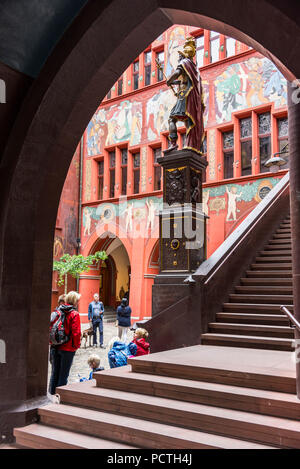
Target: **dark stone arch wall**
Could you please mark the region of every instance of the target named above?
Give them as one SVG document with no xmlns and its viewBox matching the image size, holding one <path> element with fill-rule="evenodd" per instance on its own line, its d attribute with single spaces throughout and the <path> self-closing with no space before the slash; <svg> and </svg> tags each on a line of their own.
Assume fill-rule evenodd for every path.
<svg viewBox="0 0 300 469">
<path fill-rule="evenodd" d="M 300 28 L 295 20 L 300 11 L 300 6 L 277 0 L 277 6 L 266 0 L 231 0 L 223 3 L 218 0 L 185 0 L 183 9 L 183 0 L 143 0 L 141 9 L 141 0 L 107 0 L 103 2 L 89 1 L 59 42 L 37 78 L 32 84 L 18 108 L 1 161 L 0 172 L 0 338 L 7 342 L 7 364 L 0 366 L 0 403 L 8 407 L 45 394 L 47 377 L 48 327 L 51 281 L 52 249 L 55 221 L 60 195 L 71 159 L 80 138 L 98 104 L 123 71 L 148 44 L 163 31 L 175 23 L 196 25 L 219 31 L 251 45 L 274 61 L 288 79 L 300 76 L 300 63 L 297 57 L 297 46 L 300 42 Z M 12 426 L 25 424 L 31 415 L 25 412 L 18 414 L 18 420 L 13 412 L 0 420 L 0 431 L 10 434 Z"/>
</svg>

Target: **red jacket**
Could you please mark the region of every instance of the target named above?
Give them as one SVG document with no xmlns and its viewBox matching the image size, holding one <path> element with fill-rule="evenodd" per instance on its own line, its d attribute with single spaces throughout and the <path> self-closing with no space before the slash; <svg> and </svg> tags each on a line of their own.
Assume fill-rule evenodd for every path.
<svg viewBox="0 0 300 469">
<path fill-rule="evenodd" d="M 141 339 L 135 339 L 134 338 L 133 343 L 135 343 L 137 347 L 137 352 L 135 356 L 137 356 L 146 355 L 150 353 L 150 344 L 147 342 L 146 342 L 144 338 L 139 338 Z"/>
<path fill-rule="evenodd" d="M 81 341 L 81 329 L 80 316 L 78 312 L 74 308 L 74 306 L 65 304 L 58 308 L 65 313 L 65 320 L 64 324 L 65 330 L 66 335 L 70 337 L 69 341 L 62 345 L 57 346 L 57 349 L 60 350 L 75 352 L 80 347 Z"/>
</svg>

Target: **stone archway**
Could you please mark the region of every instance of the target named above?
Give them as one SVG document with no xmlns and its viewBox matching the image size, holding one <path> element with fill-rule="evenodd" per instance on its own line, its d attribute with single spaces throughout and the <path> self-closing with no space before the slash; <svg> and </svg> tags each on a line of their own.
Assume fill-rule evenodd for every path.
<svg viewBox="0 0 300 469">
<path fill-rule="evenodd" d="M 25 98 L 4 153 L 1 165 L 0 230 L 0 306 L 1 334 L 6 343 L 7 363 L 1 382 L 0 400 L 9 409 L 31 399 L 45 395 L 47 379 L 47 341 L 51 283 L 52 247 L 55 221 L 60 195 L 70 161 L 83 131 L 97 106 L 123 71 L 146 46 L 163 31 L 173 24 L 189 24 L 215 30 L 235 38 L 253 47 L 272 60 L 289 80 L 300 76 L 300 63 L 297 57 L 300 39 L 299 6 L 287 7 L 283 0 L 270 1 L 266 0 L 232 0 L 229 6 L 216 0 L 186 0 L 183 5 L 181 0 L 144 0 L 142 9 L 140 0 L 107 0 L 103 2 L 89 2 L 76 19 L 59 43 Z M 25 412 L 5 414 L 1 421 L 2 433 L 10 435 L 12 427 L 28 423 L 31 413 Z M 31 400 L 33 409 L 37 406 Z"/>
</svg>

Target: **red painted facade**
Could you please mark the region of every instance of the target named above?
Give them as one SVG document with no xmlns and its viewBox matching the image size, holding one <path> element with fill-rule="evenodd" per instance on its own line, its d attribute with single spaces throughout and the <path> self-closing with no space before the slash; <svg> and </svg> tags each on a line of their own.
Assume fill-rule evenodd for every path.
<svg viewBox="0 0 300 469">
<path fill-rule="evenodd" d="M 80 310 L 83 322 L 87 321 L 87 309 L 94 293 L 99 291 L 106 306 L 115 308 L 125 292 L 129 289 L 133 320 L 150 318 L 153 280 L 158 271 L 158 211 L 162 203 L 161 170 L 155 160 L 168 145 L 168 115 L 176 100 L 155 66 L 156 57 L 163 63 L 165 74 L 169 75 L 177 65 L 178 51 L 183 44 L 186 36 L 193 34 L 196 38 L 198 63 L 204 88 L 206 137 L 203 151 L 209 164 L 204 185 L 204 210 L 209 217 L 207 229 L 207 256 L 211 255 L 224 240 L 241 222 L 286 172 L 287 168 L 271 174 L 263 163 L 274 154 L 281 150 L 287 142 L 286 81 L 271 62 L 252 49 L 220 34 L 184 26 L 173 26 L 149 46 L 124 73 L 98 108 L 83 136 L 82 159 L 81 253 L 87 255 L 99 249 L 105 249 L 109 255 L 109 260 L 81 276 L 78 289 L 82 295 Z M 77 249 L 70 241 L 74 233 L 68 229 L 69 223 L 62 225 L 61 219 L 70 217 L 70 209 L 77 214 L 79 180 L 77 170 L 80 159 L 80 148 L 78 148 L 72 163 L 62 196 L 56 233 L 56 246 L 60 237 L 64 253 Z M 179 147 L 184 145 L 184 125 L 179 128 Z"/>
<path fill-rule="evenodd" d="M 80 170 L 80 144 L 77 148 L 71 163 L 63 189 L 60 201 L 55 228 L 55 233 L 53 253 L 53 258 L 57 261 L 62 255 L 67 253 L 72 255 L 78 253 L 78 245 L 77 241 L 78 237 L 79 194 Z M 57 282 L 58 278 L 57 272 L 54 272 L 52 282 L 52 311 L 56 306 L 59 295 L 64 294 L 64 286 L 58 286 Z M 77 284 L 76 279 L 69 276 L 67 286 L 69 291 L 72 290 L 76 290 Z"/>
</svg>

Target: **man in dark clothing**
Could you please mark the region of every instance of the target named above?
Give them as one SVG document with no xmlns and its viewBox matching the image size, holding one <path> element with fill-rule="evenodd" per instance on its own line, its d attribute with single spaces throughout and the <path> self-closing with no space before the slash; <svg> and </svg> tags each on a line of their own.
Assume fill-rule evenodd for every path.
<svg viewBox="0 0 300 469">
<path fill-rule="evenodd" d="M 99 296 L 98 294 L 94 294 L 94 301 L 93 301 L 89 304 L 88 313 L 88 318 L 93 327 L 93 346 L 96 347 L 97 345 L 97 328 L 99 328 L 100 342 L 100 347 L 102 348 L 106 348 L 103 344 L 103 319 L 104 307 L 103 303 L 99 300 Z"/>
<path fill-rule="evenodd" d="M 118 335 L 121 341 L 122 340 L 125 344 L 127 337 L 127 331 L 131 324 L 131 309 L 128 305 L 128 301 L 127 298 L 123 298 L 120 305 L 117 309 L 118 332 Z"/>
</svg>

